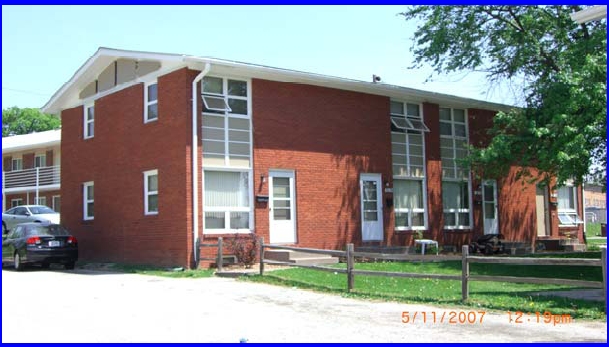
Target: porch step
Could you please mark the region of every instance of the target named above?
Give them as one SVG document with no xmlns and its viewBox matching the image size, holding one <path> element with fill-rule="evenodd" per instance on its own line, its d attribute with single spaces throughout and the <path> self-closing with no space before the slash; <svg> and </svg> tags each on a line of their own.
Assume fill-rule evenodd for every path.
<svg viewBox="0 0 609 347">
<path fill-rule="evenodd" d="M 265 256 L 265 259 L 270 260 L 284 262 L 289 262 L 299 264 L 305 264 L 309 265 L 314 264 L 331 264 L 338 263 L 338 258 L 328 255 L 316 254 L 298 251 L 286 250 L 268 250 L 264 252 Z"/>
<path fill-rule="evenodd" d="M 571 245 L 566 245 L 562 246 L 564 251 L 571 252 L 580 252 L 588 250 L 585 244 L 569 244 Z"/>
</svg>

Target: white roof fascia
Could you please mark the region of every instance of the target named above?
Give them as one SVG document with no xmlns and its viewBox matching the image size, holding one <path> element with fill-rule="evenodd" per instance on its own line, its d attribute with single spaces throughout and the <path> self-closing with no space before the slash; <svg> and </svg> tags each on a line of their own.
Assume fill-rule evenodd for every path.
<svg viewBox="0 0 609 347">
<path fill-rule="evenodd" d="M 580 24 L 583 24 L 588 22 L 602 19 L 606 18 L 607 12 L 607 5 L 596 5 L 598 6 L 593 6 L 580 11 L 575 12 L 570 15 L 572 20 Z"/>
<path fill-rule="evenodd" d="M 53 130 L 29 134 L 9 136 L 2 138 L 2 154 L 34 149 L 56 146 L 60 145 L 61 137 L 61 128 L 56 130 Z"/>
<path fill-rule="evenodd" d="M 380 83 L 375 83 L 306 72 L 213 58 L 182 55 L 121 50 L 102 47 L 79 68 L 69 81 L 64 84 L 51 98 L 41 110 L 46 113 L 59 113 L 63 108 L 72 107 L 83 103 L 77 96 L 78 91 L 72 90 L 82 83 L 81 89 L 94 78 L 115 59 L 124 58 L 161 61 L 162 65 L 161 70 L 165 73 L 184 66 L 200 71 L 207 62 L 212 65 L 211 73 L 230 75 L 291 83 L 300 83 L 352 91 L 394 98 L 405 99 L 415 102 L 428 102 L 438 104 L 443 107 L 476 108 L 505 111 L 515 108 L 513 106 L 460 97 L 410 88 Z M 137 82 L 130 82 L 103 92 L 104 95 L 124 88 Z M 98 93 L 94 98 L 100 97 Z"/>
</svg>

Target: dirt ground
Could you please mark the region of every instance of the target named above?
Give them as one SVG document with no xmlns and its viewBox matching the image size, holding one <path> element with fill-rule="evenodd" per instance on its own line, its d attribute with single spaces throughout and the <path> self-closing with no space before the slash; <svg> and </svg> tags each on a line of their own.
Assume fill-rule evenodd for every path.
<svg viewBox="0 0 609 347">
<path fill-rule="evenodd" d="M 36 269 L 20 272 L 2 270 L 2 342 L 238 342 L 242 340 L 250 342 L 480 342 L 607 341 L 607 322 L 588 322 L 582 321 L 554 324 L 537 323 L 534 315 L 523 316 L 519 324 L 506 312 L 485 312 L 481 310 L 460 310 L 441 308 L 429 305 L 410 305 L 397 303 L 360 300 L 290 288 L 238 281 L 228 278 L 175 279 L 129 274 L 119 274 L 81 269 L 70 271 Z"/>
</svg>

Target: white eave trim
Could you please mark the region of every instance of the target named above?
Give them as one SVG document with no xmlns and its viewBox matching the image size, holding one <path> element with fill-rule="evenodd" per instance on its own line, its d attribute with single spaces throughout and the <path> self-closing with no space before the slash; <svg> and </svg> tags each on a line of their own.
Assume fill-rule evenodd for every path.
<svg viewBox="0 0 609 347">
<path fill-rule="evenodd" d="M 596 5 L 598 6 L 593 6 L 580 11 L 575 12 L 570 15 L 572 20 L 580 24 L 586 23 L 592 21 L 598 20 L 606 18 L 607 12 L 607 5 Z"/>
</svg>

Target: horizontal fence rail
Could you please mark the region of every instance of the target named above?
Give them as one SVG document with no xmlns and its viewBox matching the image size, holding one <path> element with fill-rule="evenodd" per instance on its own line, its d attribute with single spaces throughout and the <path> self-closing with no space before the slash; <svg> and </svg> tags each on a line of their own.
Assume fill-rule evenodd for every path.
<svg viewBox="0 0 609 347">
<path fill-rule="evenodd" d="M 60 166 L 55 166 L 41 167 L 29 169 L 3 172 L 3 184 L 5 189 L 28 187 L 40 187 L 60 184 Z"/>
<path fill-rule="evenodd" d="M 347 291 L 352 291 L 354 287 L 354 281 L 355 275 L 408 278 L 417 278 L 462 281 L 462 296 L 463 302 L 469 298 L 469 281 L 487 281 L 542 284 L 566 285 L 578 287 L 599 288 L 604 288 L 604 299 L 606 304 L 606 247 L 601 247 L 601 259 L 559 258 L 492 257 L 470 256 L 468 245 L 463 246 L 461 256 L 446 256 L 395 254 L 389 254 L 366 252 L 355 252 L 352 244 L 347 244 L 346 251 L 328 250 L 265 244 L 262 237 L 259 242 L 260 268 L 260 275 L 264 275 L 264 265 L 269 264 L 303 268 L 347 274 Z M 508 276 L 470 275 L 469 263 L 487 263 L 522 265 L 575 266 L 587 266 L 602 267 L 603 282 L 554 278 L 543 278 Z M 429 262 L 448 261 L 461 261 L 462 265 L 461 275 L 390 272 L 354 269 L 355 265 L 355 258 L 360 258 L 405 261 Z M 329 255 L 346 259 L 347 268 L 343 269 L 309 264 L 302 264 L 264 259 L 265 248 Z"/>
</svg>

